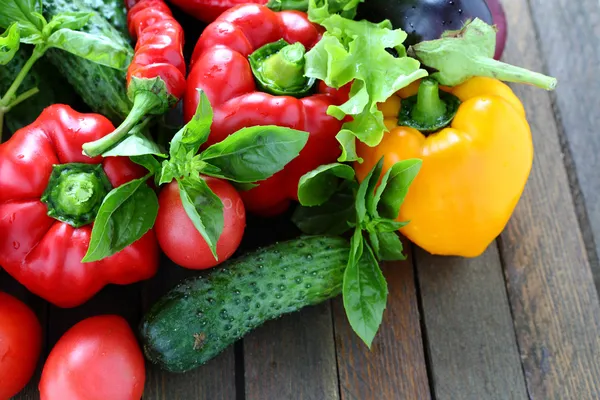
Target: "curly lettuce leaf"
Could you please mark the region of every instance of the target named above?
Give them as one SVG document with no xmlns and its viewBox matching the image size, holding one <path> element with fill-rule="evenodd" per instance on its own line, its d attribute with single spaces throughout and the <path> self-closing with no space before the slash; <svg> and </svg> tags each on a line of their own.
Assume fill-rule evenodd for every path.
<svg viewBox="0 0 600 400">
<path fill-rule="evenodd" d="M 322 39 L 306 55 L 306 76 L 322 80 L 330 87 L 339 88 L 353 81 L 349 100 L 340 106 L 330 106 L 328 114 L 340 120 L 349 115 L 353 117 L 352 121 L 344 124 L 343 129 L 338 136 L 343 152 L 339 162 L 359 160 L 354 150 L 355 137 L 369 146 L 376 146 L 381 140 L 386 129 L 383 120 L 383 114 L 377 109 L 377 103 L 386 101 L 392 94 L 419 79 L 427 76 L 427 72 L 420 68 L 420 64 L 417 60 L 405 56 L 406 52 L 402 43 L 407 39 L 407 34 L 399 29 L 394 30 L 388 20 L 376 24 L 368 21 L 355 21 L 343 18 L 339 15 L 333 15 L 320 22 L 327 29 Z M 394 56 L 388 49 L 394 49 L 399 56 Z"/>
</svg>

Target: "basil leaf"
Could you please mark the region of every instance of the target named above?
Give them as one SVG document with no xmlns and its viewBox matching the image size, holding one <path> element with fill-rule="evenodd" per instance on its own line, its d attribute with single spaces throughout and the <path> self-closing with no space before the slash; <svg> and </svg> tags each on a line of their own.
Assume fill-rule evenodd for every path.
<svg viewBox="0 0 600 400">
<path fill-rule="evenodd" d="M 222 233 L 224 225 L 224 221 L 223 204 L 221 200 L 208 186 L 205 181 L 199 178 L 187 178 L 178 180 L 181 200 L 184 208 L 188 216 L 198 231 L 207 243 L 216 260 L 218 260 L 216 249 L 217 243 Z"/>
<path fill-rule="evenodd" d="M 135 163 L 142 166 L 148 170 L 153 175 L 160 170 L 161 166 L 160 162 L 151 155 L 147 154 L 144 155 L 131 156 L 130 159 Z"/>
<path fill-rule="evenodd" d="M 340 235 L 348 231 L 355 222 L 356 214 L 354 206 L 354 195 L 352 191 L 334 193 L 328 201 L 321 205 L 312 207 L 298 206 L 295 211 L 292 217 L 292 221 L 303 233 L 311 235 L 320 235 L 324 234 L 335 235 Z"/>
<path fill-rule="evenodd" d="M 383 181 L 375 195 L 375 200 L 378 213 L 385 218 L 396 219 L 399 214 L 400 208 L 408 192 L 410 186 L 418 174 L 422 164 L 422 160 L 418 159 L 408 159 L 397 163 L 392 166 L 384 178 L 385 182 Z"/>
<path fill-rule="evenodd" d="M 20 31 L 20 36 L 24 38 L 37 33 L 41 34 L 43 27 L 44 27 L 42 21 L 33 14 L 36 13 L 41 13 L 42 9 L 41 0 L 0 0 L 0 27 L 7 29 L 11 25 L 15 22 L 18 26 Z"/>
<path fill-rule="evenodd" d="M 12 24 L 0 37 L 0 65 L 5 65 L 9 63 L 13 58 L 19 49 L 20 43 L 20 36 L 19 29 L 17 24 Z"/>
<path fill-rule="evenodd" d="M 372 208 L 371 205 L 373 201 L 374 191 L 376 185 L 379 179 L 383 165 L 383 157 L 379 161 L 371 170 L 360 185 L 356 197 L 356 207 L 358 222 L 365 222 L 367 215 L 367 211 Z"/>
<path fill-rule="evenodd" d="M 47 40 L 47 45 L 51 47 L 58 48 L 83 58 L 112 68 L 124 70 L 128 67 L 131 61 L 130 52 L 127 48 L 103 36 L 67 29 L 59 29 L 50 35 Z"/>
<path fill-rule="evenodd" d="M 378 249 L 376 252 L 377 258 L 382 261 L 397 261 L 406 259 L 406 255 L 403 254 L 403 245 L 399 237 L 396 233 L 392 232 L 378 232 L 374 234 L 377 239 L 378 243 Z"/>
<path fill-rule="evenodd" d="M 158 184 L 159 186 L 170 182 L 174 179 L 179 178 L 178 174 L 178 170 L 176 166 L 173 162 L 169 160 L 163 161 L 159 176 L 158 177 Z"/>
<path fill-rule="evenodd" d="M 130 156 L 151 155 L 155 155 L 163 158 L 167 157 L 156 143 L 141 132 L 135 132 L 130 134 L 122 141 L 112 148 L 102 154 L 103 157 L 116 156 Z"/>
<path fill-rule="evenodd" d="M 324 203 L 335 193 L 338 188 L 340 179 L 350 181 L 355 178 L 355 174 L 354 170 L 351 166 L 344 164 L 334 163 L 332 164 L 322 165 L 314 170 L 307 173 L 300 178 L 298 189 L 298 198 L 301 205 L 308 206 L 316 206 Z"/>
<path fill-rule="evenodd" d="M 360 229 L 357 228 L 351 240 L 351 252 L 348 266 L 344 274 L 343 289 L 343 302 L 349 322 L 353 329 L 369 348 L 381 324 L 386 306 L 388 291 L 387 284 L 376 259 L 370 247 L 364 243 Z"/>
<path fill-rule="evenodd" d="M 98 261 L 114 254 L 122 250 L 138 240 L 152 228 L 158 213 L 158 200 L 155 192 L 146 185 L 147 176 L 129 182 L 112 190 L 105 198 L 99 210 L 93 227 L 89 247 L 81 262 L 89 262 Z"/>
<path fill-rule="evenodd" d="M 371 232 L 395 232 L 407 225 L 410 222 L 401 222 L 389 219 L 375 218 L 370 224 L 374 227 L 368 230 Z"/>
<path fill-rule="evenodd" d="M 199 93 L 199 102 L 193 118 L 180 130 L 176 133 L 171 141 L 170 150 L 170 155 L 172 160 L 176 160 L 184 154 L 191 152 L 195 154 L 203 143 L 205 143 L 209 136 L 213 118 L 213 111 L 207 96 L 203 90 L 197 89 Z"/>
<path fill-rule="evenodd" d="M 58 29 L 66 29 L 77 30 L 81 28 L 86 25 L 89 20 L 94 14 L 93 12 L 79 11 L 74 11 L 72 12 L 63 12 L 53 17 L 48 24 L 44 29 L 45 31 L 49 32 L 53 32 Z"/>
<path fill-rule="evenodd" d="M 307 132 L 276 126 L 253 126 L 255 127 L 244 128 L 230 135 L 222 141 L 211 146 L 200 154 L 200 159 L 205 162 L 220 169 L 219 174 L 211 174 L 209 170 L 200 172 L 213 176 L 241 183 L 251 183 L 267 179 L 284 168 L 290 161 L 297 157 L 306 144 L 309 136 Z"/>
</svg>

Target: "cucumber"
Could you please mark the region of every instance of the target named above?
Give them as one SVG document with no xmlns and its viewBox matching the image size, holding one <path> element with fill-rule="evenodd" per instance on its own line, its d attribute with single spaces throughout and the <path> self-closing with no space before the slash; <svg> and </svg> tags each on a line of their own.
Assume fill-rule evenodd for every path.
<svg viewBox="0 0 600 400">
<path fill-rule="evenodd" d="M 94 63 L 61 50 L 55 49 L 49 49 L 46 55 L 50 61 L 69 82 L 84 101 L 93 111 L 102 114 L 117 124 L 123 120 L 131 109 L 131 103 L 127 96 L 126 87 L 126 71 L 115 69 Z M 120 44 L 130 49 L 133 56 L 133 50 L 127 39 L 105 19 L 97 12 L 81 30 L 93 34 L 103 35 Z M 49 20 L 56 14 L 66 11 L 92 11 L 79 0 L 44 0 L 43 5 L 43 14 Z"/>
<path fill-rule="evenodd" d="M 221 268 L 204 277 L 196 277 L 185 280 L 156 302 L 145 315 L 140 326 L 141 339 L 146 357 L 167 371 L 181 373 L 191 370 L 207 362 L 250 331 L 267 321 L 310 305 L 315 305 L 336 296 L 341 293 L 344 272 L 348 259 L 350 249 L 348 241 L 337 237 L 311 236 L 296 239 L 272 245 L 248 254 L 240 258 L 223 263 Z"/>
<path fill-rule="evenodd" d="M 127 12 L 125 6 L 125 2 L 122 0 L 81 0 L 81 3 L 85 6 L 96 12 L 105 19 L 118 31 L 120 32 L 122 36 L 126 41 L 130 42 L 130 38 L 127 23 Z"/>
</svg>

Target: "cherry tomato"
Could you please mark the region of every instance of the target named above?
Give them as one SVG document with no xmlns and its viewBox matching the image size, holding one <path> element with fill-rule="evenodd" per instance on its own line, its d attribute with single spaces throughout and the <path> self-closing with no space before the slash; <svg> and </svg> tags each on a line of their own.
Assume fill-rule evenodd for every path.
<svg viewBox="0 0 600 400">
<path fill-rule="evenodd" d="M 35 370 L 40 354 L 42 342 L 42 333 L 41 326 L 35 314 L 24 303 L 5 293 L 0 292 L 0 400 L 5 400 L 11 398 L 24 388 L 31 378 Z"/>
<path fill-rule="evenodd" d="M 220 179 L 209 177 L 203 177 L 210 188 L 223 202 L 224 216 L 224 226 L 222 234 L 217 243 L 218 262 L 214 257 L 208 245 L 191 221 L 182 205 L 178 185 L 175 180 L 163 188 L 159 196 L 159 210 L 155 225 L 155 229 L 160 247 L 171 260 L 183 267 L 191 269 L 205 269 L 210 268 L 230 258 L 237 249 L 242 239 L 246 222 L 245 209 L 242 199 L 234 187 L 229 183 Z"/>
<path fill-rule="evenodd" d="M 129 325 L 121 316 L 105 315 L 88 318 L 75 325 L 62 336 L 50 353 L 43 370 L 39 387 L 42 400 L 138 400 L 142 397 L 145 381 L 145 364 L 143 355 Z"/>
</svg>

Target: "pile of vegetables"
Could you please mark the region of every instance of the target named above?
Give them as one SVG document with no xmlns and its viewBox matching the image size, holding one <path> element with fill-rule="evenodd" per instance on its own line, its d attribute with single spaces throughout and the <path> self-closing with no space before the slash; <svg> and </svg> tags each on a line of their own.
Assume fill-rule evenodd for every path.
<svg viewBox="0 0 600 400">
<path fill-rule="evenodd" d="M 13 134 L 0 147 L 0 267 L 35 294 L 58 307 L 82 306 L 107 284 L 125 285 L 153 278 L 158 268 L 159 250 L 181 267 L 206 271 L 180 283 L 151 307 L 139 325 L 140 348 L 129 325 L 118 316 L 92 317 L 78 323 L 59 340 L 45 364 L 39 388 L 43 399 L 84 399 L 91 390 L 104 399 L 140 399 L 145 379 L 144 356 L 168 371 L 185 372 L 205 363 L 263 322 L 342 295 L 347 317 L 356 334 L 370 347 L 380 326 L 389 293 L 380 263 L 406 259 L 399 233 L 425 250 L 437 255 L 478 257 L 502 231 L 521 196 L 533 163 L 533 144 L 523 105 L 505 82 L 531 84 L 552 91 L 557 80 L 499 61 L 506 37 L 505 20 L 497 2 L 471 1 L 346 0 L 194 1 L 172 0 L 173 4 L 207 24 L 198 37 L 163 0 L 94 1 L 77 0 L 0 0 L 0 119 Z M 34 314 L 21 302 L 0 292 L 0 400 L 18 393 L 32 376 L 41 350 L 41 328 Z M 266 227 L 274 217 L 289 216 L 298 230 L 297 237 L 244 253 L 239 250 L 250 215 Z M 15 351 L 4 357 L 4 342 Z"/>
</svg>

